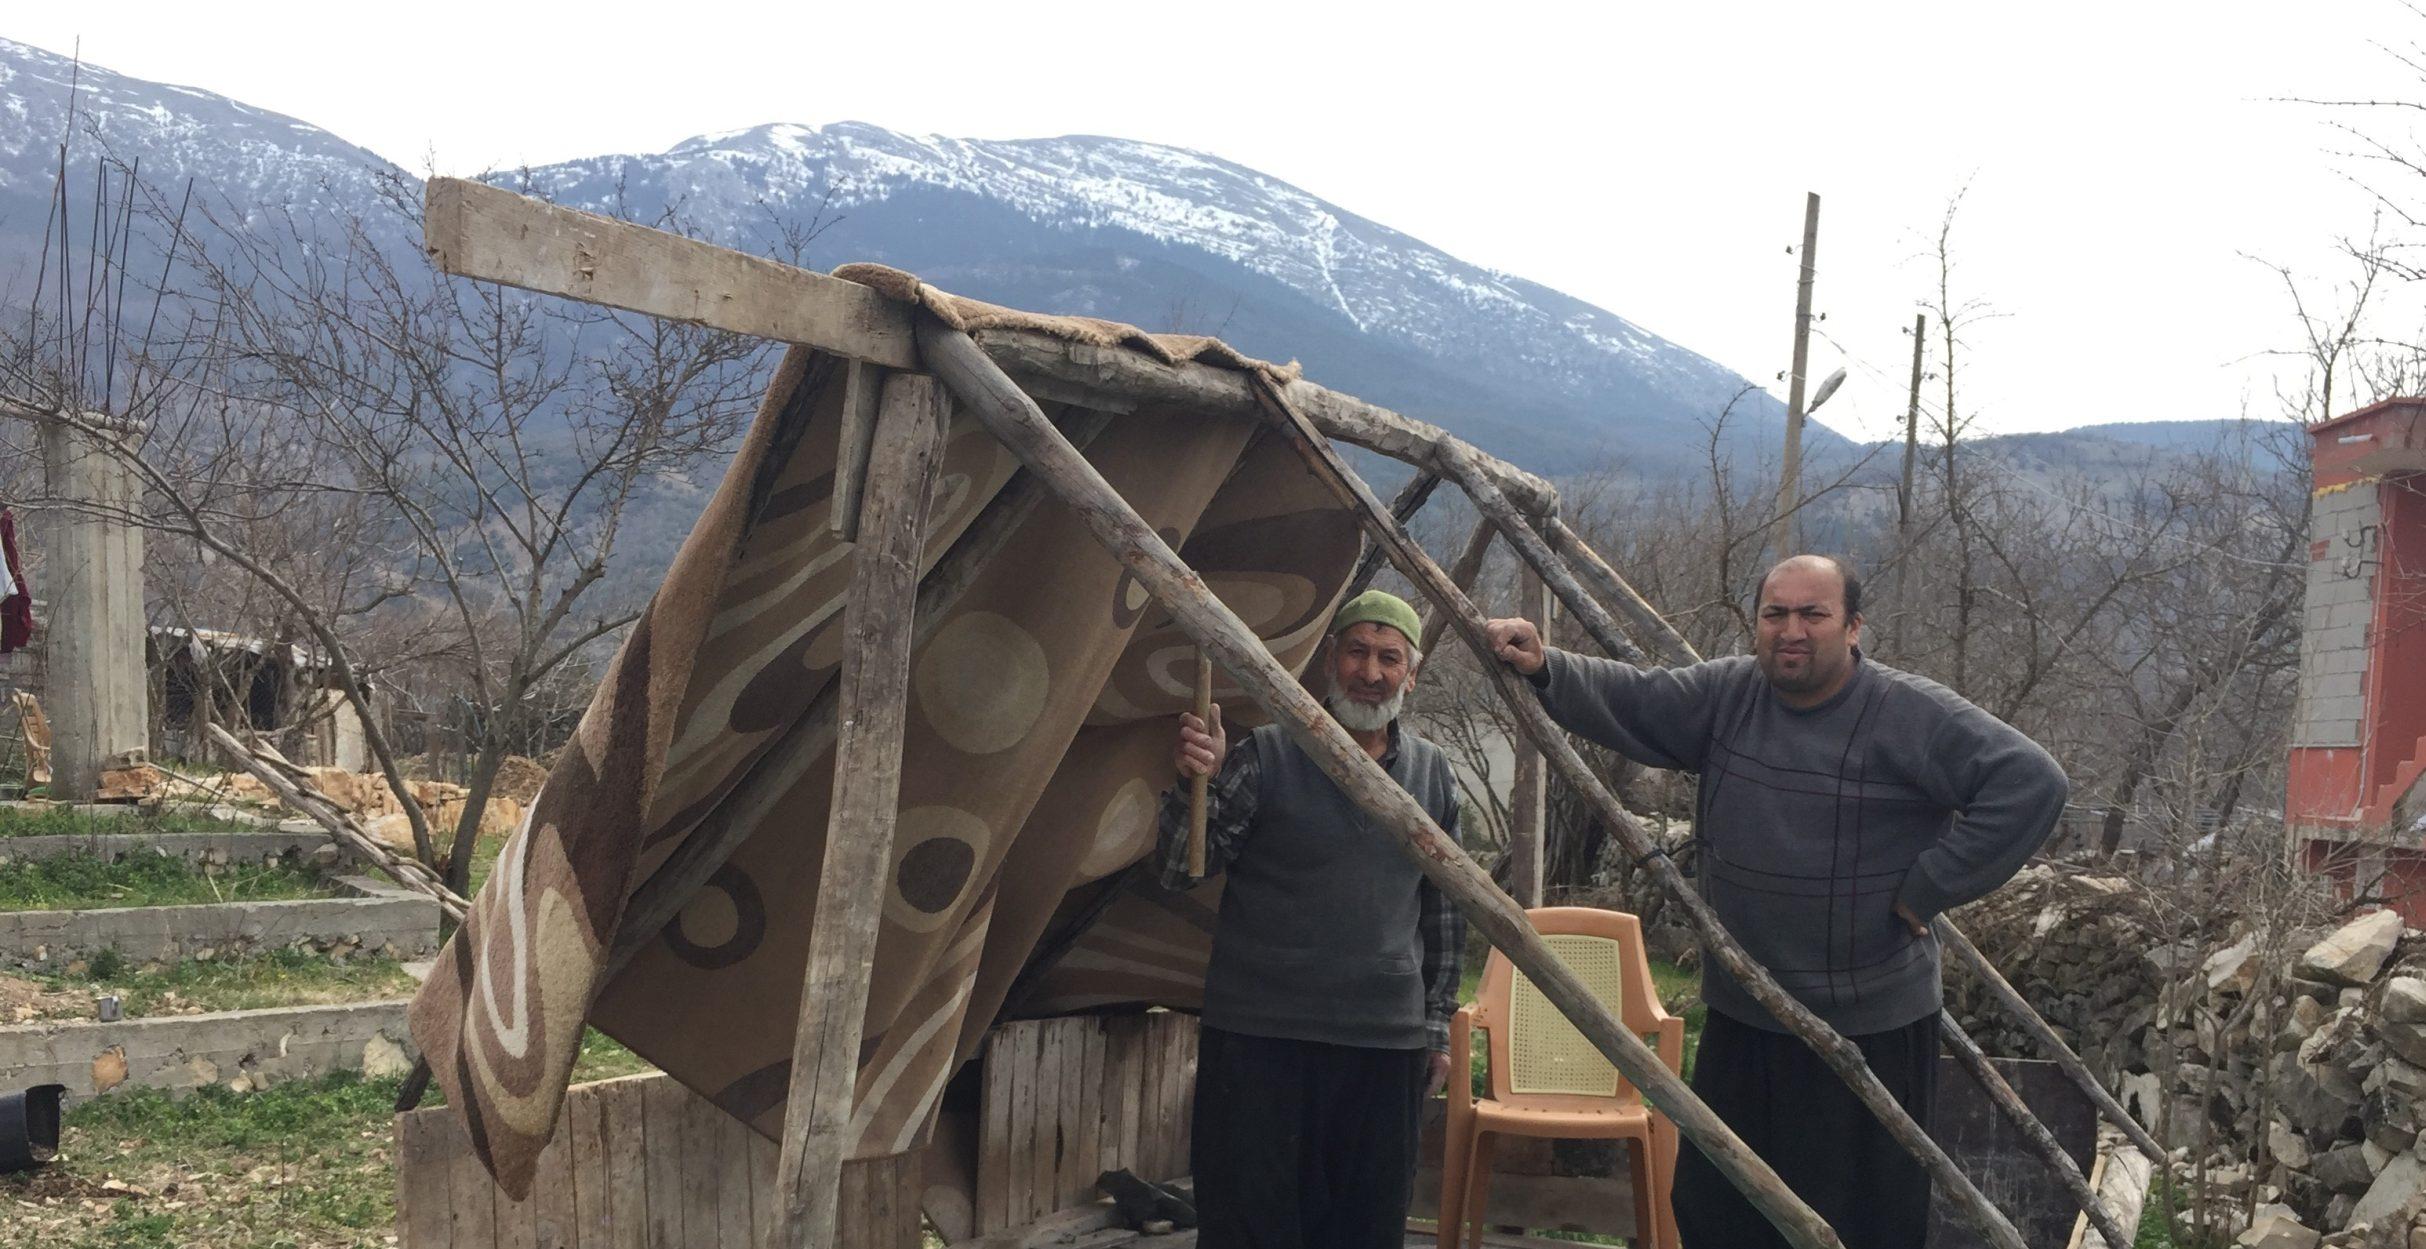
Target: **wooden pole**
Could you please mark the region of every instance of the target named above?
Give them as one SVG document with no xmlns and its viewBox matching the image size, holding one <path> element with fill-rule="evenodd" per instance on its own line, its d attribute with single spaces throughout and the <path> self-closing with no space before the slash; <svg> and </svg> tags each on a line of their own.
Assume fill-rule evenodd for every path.
<svg viewBox="0 0 2426 1249">
<path fill-rule="evenodd" d="M 707 821 L 692 831 L 627 904 L 607 965 L 606 979 L 614 977 L 670 924 L 705 881 L 721 867 L 790 787 L 790 777 L 777 775 L 762 761 Z M 921 644 L 974 581 L 985 564 L 1001 552 L 1047 493 L 1032 473 L 1021 472 L 997 494 L 922 583 L 915 613 L 913 645 Z M 838 689 L 830 684 L 767 755 L 807 762 L 822 756 L 837 728 Z M 1083 447 L 1110 422 L 1107 415 L 1084 412 L 1068 421 L 1066 434 Z"/>
<path fill-rule="evenodd" d="M 847 361 L 839 424 L 835 472 L 829 506 L 829 529 L 841 542 L 857 542 L 863 490 L 877 428 L 878 408 L 884 374 L 882 368 L 861 358 Z"/>
<path fill-rule="evenodd" d="M 1442 479 L 1437 473 L 1420 470 L 1391 501 L 1391 512 L 1401 525 L 1411 523 L 1413 517 L 1425 504 Z M 1386 556 L 1379 548 L 1368 543 L 1342 597 L 1343 601 L 1353 598 L 1367 589 L 1386 561 Z"/>
<path fill-rule="evenodd" d="M 1559 560 L 1506 495 L 1479 469 L 1474 451 L 1461 443 L 1443 448 L 1441 454 L 1449 473 L 1485 518 L 1491 521 L 1528 566 L 1550 586 L 1583 627 L 1587 635 L 1611 657 L 1635 664 L 1648 664 L 1648 656 L 1621 631 L 1606 609 L 1582 589 L 1571 569 Z M 1493 660 L 1486 649 L 1484 658 Z"/>
<path fill-rule="evenodd" d="M 1208 813 L 1208 798 L 1211 772 L 1195 775 L 1191 780 L 1188 838 L 1188 868 L 1191 878 L 1202 879 L 1207 873 L 1206 837 Z M 1213 668 L 1210 657 L 1200 648 L 1198 653 L 1195 701 L 1195 716 L 1211 732 L 1213 710 L 1212 687 Z"/>
<path fill-rule="evenodd" d="M 1527 909 L 1544 905 L 1547 818 L 1547 773 L 1541 750 L 1521 733 L 1515 738 L 1510 810 L 1509 880 L 1511 893 Z M 1529 569 L 1519 575 L 1518 611 L 1543 631 L 1543 643 L 1548 646 L 1552 604 L 1545 583 Z"/>
<path fill-rule="evenodd" d="M 1404 531 L 1393 526 L 1361 481 L 1311 429 L 1274 386 L 1261 390 L 1275 420 L 1317 472 L 1391 549 L 1403 572 L 1442 603 L 1516 719 L 1552 763 L 1561 781 L 1585 797 L 1633 856 L 1646 864 L 1692 919 L 1709 953 L 1721 961 L 1747 992 L 1786 1027 L 1812 1047 L 1997 1249 L 2026 1249 L 2018 1231 L 1921 1128 L 1871 1072 L 1858 1048 L 1788 993 L 1749 956 L 1643 828 L 1596 777 L 1541 706 L 1529 682 L 1496 660 L 1478 611 Z M 1461 481 L 1488 514 L 1490 492 Z M 1446 450 L 1453 480 L 1456 457 L 1472 453 L 1455 447 Z"/>
<path fill-rule="evenodd" d="M 1820 205 L 1820 196 L 1807 192 L 1806 216 L 1800 253 L 1795 326 L 1781 482 L 1778 505 L 1779 525 L 1777 548 L 1780 559 L 1799 553 L 1798 519 L 1801 449 L 1805 413 L 1806 375 Z"/>
<path fill-rule="evenodd" d="M 248 746 L 217 723 L 203 725 L 208 737 L 231 761 L 263 782 L 287 808 L 322 825 L 343 848 L 407 888 L 431 897 L 446 916 L 460 924 L 468 913 L 468 901 L 450 890 L 423 862 L 394 853 L 367 833 L 346 810 L 315 789 L 308 775 L 265 742 Z"/>
<path fill-rule="evenodd" d="M 2095 1104 L 2106 1119 L 2130 1138 L 2133 1144 L 2151 1159 L 2162 1160 L 2169 1154 L 2098 1081 L 2085 1064 L 2042 1017 L 1951 921 L 1940 915 L 1932 924 L 1942 943 L 1970 967 L 1990 993 L 2033 1036 L 2043 1050 Z"/>
<path fill-rule="evenodd" d="M 2131 1137 L 2135 1146 L 2152 1158 L 2164 1156 L 2164 1151 L 2095 1078 L 2071 1048 L 1960 931 L 1950 918 L 1941 915 L 1933 922 L 1944 944 L 1970 965 L 2000 1002 L 2024 1024 L 2043 1048 L 2111 1123 Z M 1670 660 L 1680 665 L 1701 662 L 1700 656 L 1672 630 L 1666 631 L 1676 649 Z M 1578 560 L 1588 567 L 1600 559 L 1571 534 L 1567 535 L 1590 560 Z"/>
<path fill-rule="evenodd" d="M 1487 516 L 1478 520 L 1453 563 L 1449 574 L 1451 581 L 1462 592 L 1470 591 L 1479 576 L 1495 534 L 1495 526 Z M 1443 618 L 1443 609 L 1427 597 L 1419 595 L 1420 621 L 1425 646 L 1429 647 L 1435 644 Z M 1386 553 L 1387 547 L 1376 543 L 1376 550 Z"/>
<path fill-rule="evenodd" d="M 864 513 L 846 600 L 833 791 L 798 1015 L 777 1176 L 780 1209 L 767 1226 L 768 1249 L 823 1249 L 834 1241 L 867 1001 L 897 816 L 915 609 L 929 503 L 937 475 L 946 415 L 943 392 L 930 377 L 898 373 L 884 382 L 867 476 Z"/>
<path fill-rule="evenodd" d="M 1552 515 L 1540 528 L 1553 550 L 1590 583 L 1600 596 L 1625 616 L 1637 641 L 1667 664 L 1677 667 L 1699 662 L 1699 656 L 1681 634 L 1620 575 L 1560 519 Z"/>
<path fill-rule="evenodd" d="M 1938 1016 L 1942 1031 L 1958 1060 L 2023 1137 L 2030 1148 L 2055 1175 L 2077 1207 L 2110 1245 L 2129 1245 L 2133 1241 L 2083 1175 L 2077 1163 L 2034 1114 L 1993 1063 L 1950 1014 L 1941 1010 Z"/>
<path fill-rule="evenodd" d="M 1175 616 L 1176 620 L 1377 824 L 1396 833 L 1419 866 L 1625 1075 L 1636 1083 L 1795 1246 L 1841 1246 L 1837 1236 L 1639 1040 L 1620 1024 L 1528 924 L 1520 910 L 1345 733 L 1314 698 L 1272 658 L 1262 641 L 1219 600 L 1081 455 L 1048 425 L 1034 403 L 968 336 L 923 318 L 916 334 L 926 366 L 1029 467 L 1036 472 Z"/>
</svg>

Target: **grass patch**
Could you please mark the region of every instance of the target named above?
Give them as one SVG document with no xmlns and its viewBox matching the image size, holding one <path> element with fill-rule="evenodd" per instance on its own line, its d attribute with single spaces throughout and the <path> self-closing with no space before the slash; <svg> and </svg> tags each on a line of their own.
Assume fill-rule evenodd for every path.
<svg viewBox="0 0 2426 1249">
<path fill-rule="evenodd" d="M 100 815 L 68 805 L 53 805 L 34 809 L 0 807 L 0 838 L 34 836 L 86 836 L 98 834 L 154 834 L 256 832 L 264 830 L 240 823 L 212 818 L 206 811 L 175 807 L 133 807 L 118 815 Z"/>
<path fill-rule="evenodd" d="M 103 994 L 117 994 L 127 1017 L 139 1017 L 403 998 L 415 991 L 416 983 L 395 959 L 366 955 L 339 962 L 320 954 L 288 949 L 221 959 L 131 968 L 111 950 L 100 953 L 80 972 L 0 978 L 0 997 L 11 997 L 17 985 L 31 986 L 36 995 L 21 1018 L 91 1018 L 95 998 Z"/>
<path fill-rule="evenodd" d="M 111 862 L 85 853 L 0 866 L 0 911 L 109 908 L 308 898 L 331 895 L 335 890 L 315 874 L 290 866 L 241 865 L 205 870 L 168 856 L 142 855 Z"/>
<path fill-rule="evenodd" d="M 294 1249 L 381 1249 L 392 1244 L 394 1213 L 393 1102 L 401 1081 L 341 1073 L 240 1095 L 212 1086 L 177 1100 L 148 1089 L 90 1100 L 68 1113 L 59 1161 L 32 1174 L 0 1176 L 0 1249 L 165 1249 L 172 1246 L 267 1246 Z M 572 1077 L 578 1083 L 653 1070 L 633 1052 L 592 1029 L 587 1032 Z M 443 1101 L 434 1085 L 425 1106 Z"/>
</svg>

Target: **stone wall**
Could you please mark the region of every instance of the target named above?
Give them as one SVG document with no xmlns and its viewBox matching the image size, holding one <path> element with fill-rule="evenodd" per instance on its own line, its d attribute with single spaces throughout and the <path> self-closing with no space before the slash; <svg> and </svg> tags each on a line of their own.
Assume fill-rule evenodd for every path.
<svg viewBox="0 0 2426 1249">
<path fill-rule="evenodd" d="M 0 963 L 51 971 L 111 948 L 132 963 L 167 962 L 287 948 L 304 948 L 336 954 L 360 951 L 409 961 L 432 956 L 438 945 L 439 909 L 432 899 L 358 878 L 343 879 L 358 897 L 87 910 L 0 912 Z"/>
<path fill-rule="evenodd" d="M 0 1068 L 11 1089 L 58 1082 L 73 1101 L 123 1088 L 150 1087 L 182 1092 L 212 1084 L 242 1092 L 340 1070 L 360 1070 L 374 1076 L 397 1076 L 410 1068 L 412 1053 L 406 1018 L 408 1003 L 402 1000 L 137 1018 L 105 1023 L 80 1019 L 0 1026 Z"/>
</svg>

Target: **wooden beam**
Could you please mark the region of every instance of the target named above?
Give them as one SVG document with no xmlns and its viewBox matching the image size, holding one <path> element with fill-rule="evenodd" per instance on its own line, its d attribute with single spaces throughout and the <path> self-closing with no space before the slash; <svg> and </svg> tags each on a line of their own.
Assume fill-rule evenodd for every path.
<svg viewBox="0 0 2426 1249">
<path fill-rule="evenodd" d="M 2070 1076 L 2111 1124 L 2130 1138 L 2134 1146 L 2151 1159 L 2163 1159 L 2169 1154 L 2093 1076 L 2082 1061 L 2043 1018 L 1950 920 L 1940 915 L 1932 924 L 1944 947 L 1954 952 L 1978 977 L 1989 992 L 2036 1040 L 2042 1050 Z"/>
<path fill-rule="evenodd" d="M 1547 772 L 1541 750 L 1520 733 L 1514 741 L 1509 828 L 1509 877 L 1511 893 L 1527 908 L 1545 905 L 1544 882 L 1547 846 Z M 1551 627 L 1551 598 L 1544 583 L 1528 569 L 1518 575 L 1518 614 L 1535 622 L 1548 646 Z"/>
<path fill-rule="evenodd" d="M 1396 833 L 1409 856 L 1613 1063 L 1650 1097 L 1796 1246 L 1838 1246 L 1843 1242 L 1637 1037 L 1621 1025 L 1526 921 L 1522 913 L 1290 674 L 1280 667 L 1260 641 L 1050 424 L 1032 400 L 966 335 L 922 317 L 917 336 L 927 366 L 1022 462 L 1037 473 L 1092 532 L 1171 611 L 1177 621 L 1377 825 Z"/>
<path fill-rule="evenodd" d="M 1540 527 L 1551 548 L 1579 572 L 1608 604 L 1625 617 L 1636 640 L 1670 666 L 1683 666 L 1699 662 L 1701 657 L 1673 626 L 1560 518 L 1553 516 Z"/>
<path fill-rule="evenodd" d="M 1495 535 L 1495 527 L 1488 517 L 1478 520 L 1449 570 L 1449 581 L 1462 593 L 1470 593 L 1478 578 Z M 1428 596 L 1418 594 L 1425 648 L 1436 646 L 1446 609 Z M 1375 548 L 1387 554 L 1388 547 L 1377 543 Z"/>
<path fill-rule="evenodd" d="M 425 184 L 425 249 L 439 270 L 461 276 L 814 348 L 903 370 L 917 367 L 908 309 L 864 286 L 654 229 L 567 208 L 474 181 L 435 177 Z"/>
<path fill-rule="evenodd" d="M 1425 504 L 1442 479 L 1438 474 L 1420 470 L 1391 501 L 1391 513 L 1401 526 L 1411 523 L 1414 516 Z M 1387 561 L 1386 552 L 1368 540 L 1355 570 L 1342 597 L 1343 601 L 1355 597 L 1370 587 L 1371 582 Z"/>
<path fill-rule="evenodd" d="M 867 478 L 865 538 L 854 551 L 846 601 L 833 791 L 798 1015 L 777 1176 L 778 1217 L 768 1224 L 768 1249 L 819 1249 L 833 1243 L 838 1217 L 837 1190 L 846 1156 L 869 985 L 897 816 L 915 609 L 929 504 L 938 471 L 947 416 L 942 389 L 926 376 L 900 373 L 885 380 Z"/>
<path fill-rule="evenodd" d="M 1647 657 L 1617 626 L 1606 610 L 1581 587 L 1572 573 L 1484 471 L 1476 453 L 1460 444 L 1443 450 L 1445 472 L 1461 487 L 1484 517 L 1493 522 L 1528 567 L 1554 590 L 1594 642 L 1613 658 L 1639 664 L 1647 663 Z M 1486 662 L 1497 662 L 1485 653 Z"/>
<path fill-rule="evenodd" d="M 878 366 L 854 358 L 846 366 L 835 471 L 829 509 L 829 530 L 844 543 L 857 542 L 863 488 L 877 427 L 877 415 L 884 374 Z"/>
<path fill-rule="evenodd" d="M 2132 1240 L 2087 1181 L 2074 1159 L 2067 1153 L 1980 1048 L 1949 1013 L 1941 1010 L 1938 1016 L 1942 1032 L 1957 1059 L 2062 1185 L 2079 1210 L 2111 1245 L 2129 1244 Z"/>
<path fill-rule="evenodd" d="M 793 776 L 776 774 L 763 760 L 707 821 L 687 834 L 683 842 L 631 897 L 608 960 L 606 978 L 614 977 L 676 918 L 703 883 L 721 867 L 789 789 Z M 922 644 L 975 580 L 986 563 L 1000 553 L 1047 494 L 1031 473 L 1022 471 L 995 496 L 922 583 L 915 616 L 913 645 Z M 803 765 L 822 756 L 833 739 L 837 724 L 838 688 L 829 685 L 766 756 L 798 759 Z M 1066 433 L 1078 445 L 1084 446 L 1109 424 L 1108 416 L 1084 411 L 1065 420 Z"/>
<path fill-rule="evenodd" d="M 1247 372 L 1195 362 L 1165 363 L 1139 351 L 1092 347 L 1036 330 L 985 329 L 974 337 L 994 362 L 1029 389 L 1048 389 L 1058 397 L 1119 412 L 1154 405 L 1186 407 L 1209 414 L 1260 420 L 1261 406 Z M 1443 473 L 1442 449 L 1461 444 L 1440 428 L 1301 379 L 1284 387 L 1291 401 L 1324 436 L 1378 452 L 1428 472 Z M 1550 515 L 1559 510 L 1557 492 L 1540 478 L 1495 459 L 1485 459 L 1482 471 L 1527 514 Z"/>
<path fill-rule="evenodd" d="M 1846 1084 L 1996 1249 L 2027 1249 L 2017 1229 L 1952 1162 L 1869 1069 L 1858 1047 L 1784 990 L 1763 966 L 1754 961 L 1636 820 L 1594 774 L 1545 711 L 1530 683 L 1498 660 L 1488 640 L 1483 617 L 1412 539 L 1394 525 L 1363 483 L 1305 421 L 1276 386 L 1260 390 L 1276 424 L 1345 503 L 1360 514 L 1369 531 L 1389 545 L 1402 570 L 1444 608 L 1523 731 L 1544 753 L 1563 782 L 1587 799 L 1632 856 L 1645 863 L 1692 920 L 1709 955 L 1720 960 L 1743 988 L 1789 1031 L 1805 1041 Z M 1454 461 L 1446 470 L 1473 494 L 1478 480 L 1470 474 L 1461 480 Z M 1721 1168 L 1757 1203 L 1760 1196 L 1721 1162 Z M 1477 505 L 1485 507 L 1492 491 L 1482 490 Z M 1706 1142 L 1695 1142 L 1716 1163 Z"/>
<path fill-rule="evenodd" d="M 469 912 L 467 900 L 449 890 L 436 874 L 418 860 L 397 854 L 371 836 L 344 809 L 314 788 L 307 772 L 290 762 L 265 742 L 247 746 L 218 723 L 204 725 L 208 737 L 234 763 L 263 782 L 287 808 L 320 824 L 345 850 L 407 888 L 432 898 L 448 918 L 460 924 Z"/>
</svg>

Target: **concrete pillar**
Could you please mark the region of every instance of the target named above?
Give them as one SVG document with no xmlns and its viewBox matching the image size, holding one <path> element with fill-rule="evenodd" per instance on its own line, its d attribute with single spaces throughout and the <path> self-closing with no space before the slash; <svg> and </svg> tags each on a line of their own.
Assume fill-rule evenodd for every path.
<svg viewBox="0 0 2426 1249">
<path fill-rule="evenodd" d="M 148 680 L 145 666 L 142 533 L 138 527 L 72 504 L 131 514 L 141 507 L 141 491 L 133 470 L 69 426 L 53 422 L 41 426 L 49 496 L 62 502 L 47 509 L 40 591 L 48 603 L 49 619 L 37 622 L 46 639 L 48 663 L 47 710 L 53 736 L 51 796 L 63 800 L 89 800 L 105 767 L 117 766 L 121 756 L 145 757 L 148 739 Z"/>
</svg>

